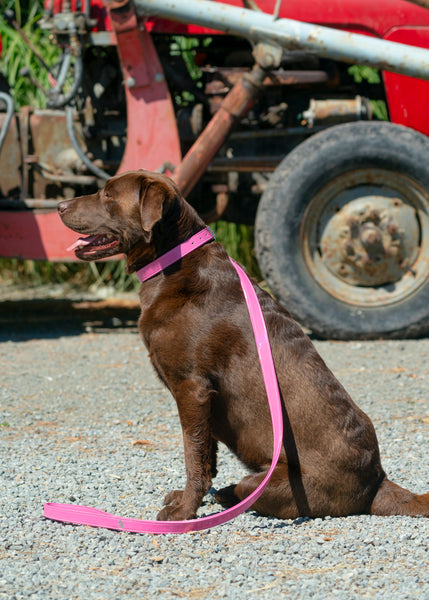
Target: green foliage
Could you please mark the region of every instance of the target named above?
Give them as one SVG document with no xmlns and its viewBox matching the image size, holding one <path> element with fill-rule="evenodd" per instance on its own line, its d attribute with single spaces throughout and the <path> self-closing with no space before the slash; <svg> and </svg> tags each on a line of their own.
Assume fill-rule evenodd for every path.
<svg viewBox="0 0 429 600">
<path fill-rule="evenodd" d="M 3 17 L 3 10 L 0 16 L 0 35 L 2 39 L 3 49 L 0 59 L 0 70 L 9 82 L 10 90 L 17 108 L 26 105 L 30 105 L 34 107 L 44 107 L 46 103 L 46 95 L 34 85 L 28 77 L 24 77 L 19 74 L 21 68 L 25 67 L 29 69 L 31 76 L 39 82 L 45 89 L 49 88 L 48 74 L 21 37 L 7 22 Z M 43 6 L 41 1 L 21 3 L 16 0 L 8 0 L 6 8 L 14 9 L 16 21 L 20 24 L 23 20 L 22 29 L 43 57 L 47 64 L 54 65 L 60 51 L 49 41 L 49 34 L 36 26 L 43 13 Z"/>
<path fill-rule="evenodd" d="M 353 65 L 348 68 L 348 72 L 353 78 L 356 83 L 361 83 L 365 81 L 371 84 L 380 84 L 381 82 L 379 71 L 371 67 L 363 65 Z M 375 118 L 379 120 L 388 120 L 388 112 L 386 104 L 383 100 L 371 100 L 371 105 Z"/>
<path fill-rule="evenodd" d="M 364 80 L 371 84 L 379 84 L 381 80 L 379 74 L 377 70 L 371 67 L 363 65 L 351 65 L 348 70 L 349 74 L 352 75 L 356 83 L 362 83 Z"/>
<path fill-rule="evenodd" d="M 222 221 L 209 225 L 217 237 L 215 238 L 220 242 L 231 257 L 244 265 L 250 274 L 255 277 L 259 278 L 261 277 L 254 247 L 254 228 L 244 225 L 236 225 L 238 224 Z"/>
<path fill-rule="evenodd" d="M 183 36 L 173 36 L 173 40 L 170 51 L 172 56 L 181 55 L 191 76 L 194 81 L 198 81 L 201 77 L 201 71 L 195 63 L 195 51 L 200 45 L 198 38 L 191 38 Z"/>
<path fill-rule="evenodd" d="M 31 19 L 31 15 L 35 12 L 42 14 L 43 10 L 43 0 L 6 0 L 2 6 L 2 11 L 9 9 L 13 10 L 15 14 L 15 19 L 19 25 L 21 25 Z"/>
<path fill-rule="evenodd" d="M 172 42 L 170 46 L 170 54 L 172 57 L 181 56 L 192 79 L 197 87 L 200 87 L 201 83 L 200 82 L 202 74 L 201 69 L 195 64 L 195 55 L 196 51 L 200 46 L 200 41 L 196 38 L 191 38 L 183 36 L 172 36 Z M 179 106 L 186 106 L 195 101 L 194 94 L 187 90 L 182 90 L 181 92 L 175 94 L 175 103 Z"/>
</svg>

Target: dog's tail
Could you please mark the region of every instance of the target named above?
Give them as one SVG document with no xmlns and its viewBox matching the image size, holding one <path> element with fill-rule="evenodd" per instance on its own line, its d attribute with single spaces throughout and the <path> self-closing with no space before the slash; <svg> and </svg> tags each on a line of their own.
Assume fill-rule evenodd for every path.
<svg viewBox="0 0 429 600">
<path fill-rule="evenodd" d="M 386 477 L 382 482 L 372 503 L 370 511 L 371 515 L 388 516 L 398 515 L 415 516 L 420 516 L 429 517 L 429 492 L 421 495 L 415 494 L 407 490 L 392 482 Z"/>
</svg>

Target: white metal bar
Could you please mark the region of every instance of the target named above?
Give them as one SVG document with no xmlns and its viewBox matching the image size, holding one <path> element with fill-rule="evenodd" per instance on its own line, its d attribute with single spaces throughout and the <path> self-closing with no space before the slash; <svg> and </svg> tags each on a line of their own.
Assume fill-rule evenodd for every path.
<svg viewBox="0 0 429 600">
<path fill-rule="evenodd" d="M 273 42 L 290 49 L 302 49 L 314 52 L 321 56 L 349 63 L 368 65 L 380 70 L 386 70 L 423 79 L 429 80 L 429 50 L 388 41 L 380 39 L 289 19 L 274 19 L 273 15 L 207 0 L 133 0 L 139 15 L 155 16 L 185 23 L 190 23 L 236 35 L 243 36 L 257 42 Z"/>
</svg>

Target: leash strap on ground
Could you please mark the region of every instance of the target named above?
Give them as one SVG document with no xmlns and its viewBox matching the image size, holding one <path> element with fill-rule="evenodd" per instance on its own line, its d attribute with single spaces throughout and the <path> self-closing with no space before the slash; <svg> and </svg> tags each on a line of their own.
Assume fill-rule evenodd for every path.
<svg viewBox="0 0 429 600">
<path fill-rule="evenodd" d="M 255 290 L 250 280 L 244 271 L 234 260 L 230 258 L 231 262 L 238 274 L 245 298 L 251 321 L 268 399 L 272 422 L 273 432 L 273 456 L 270 468 L 261 484 L 246 498 L 234 506 L 221 512 L 201 518 L 183 521 L 156 521 L 122 517 L 110 514 L 98 509 L 79 505 L 55 503 L 47 503 L 44 507 L 44 516 L 53 520 L 75 524 L 106 528 L 116 530 L 139 533 L 161 534 L 174 533 L 183 533 L 202 530 L 223 524 L 239 515 L 252 506 L 261 495 L 267 484 L 276 466 L 281 452 L 283 431 L 282 408 L 280 393 L 265 322 Z M 201 243 L 192 247 L 190 251 L 210 240 L 207 236 L 201 236 Z M 184 255 L 183 251 L 178 253 L 179 258 Z"/>
</svg>

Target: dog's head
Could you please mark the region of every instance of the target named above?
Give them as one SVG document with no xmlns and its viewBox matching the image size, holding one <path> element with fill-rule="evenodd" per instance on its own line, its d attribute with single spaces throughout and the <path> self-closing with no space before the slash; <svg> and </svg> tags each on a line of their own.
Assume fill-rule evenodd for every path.
<svg viewBox="0 0 429 600">
<path fill-rule="evenodd" d="M 88 238 L 81 238 L 71 247 L 79 259 L 87 261 L 99 260 L 118 254 L 127 254 L 138 245 L 150 243 L 154 227 L 180 197 L 180 192 L 172 180 L 164 175 L 143 170 L 126 173 L 110 178 L 102 189 L 93 195 L 83 196 L 60 202 L 58 206 L 59 215 L 66 226 L 79 233 L 89 236 Z"/>
</svg>

